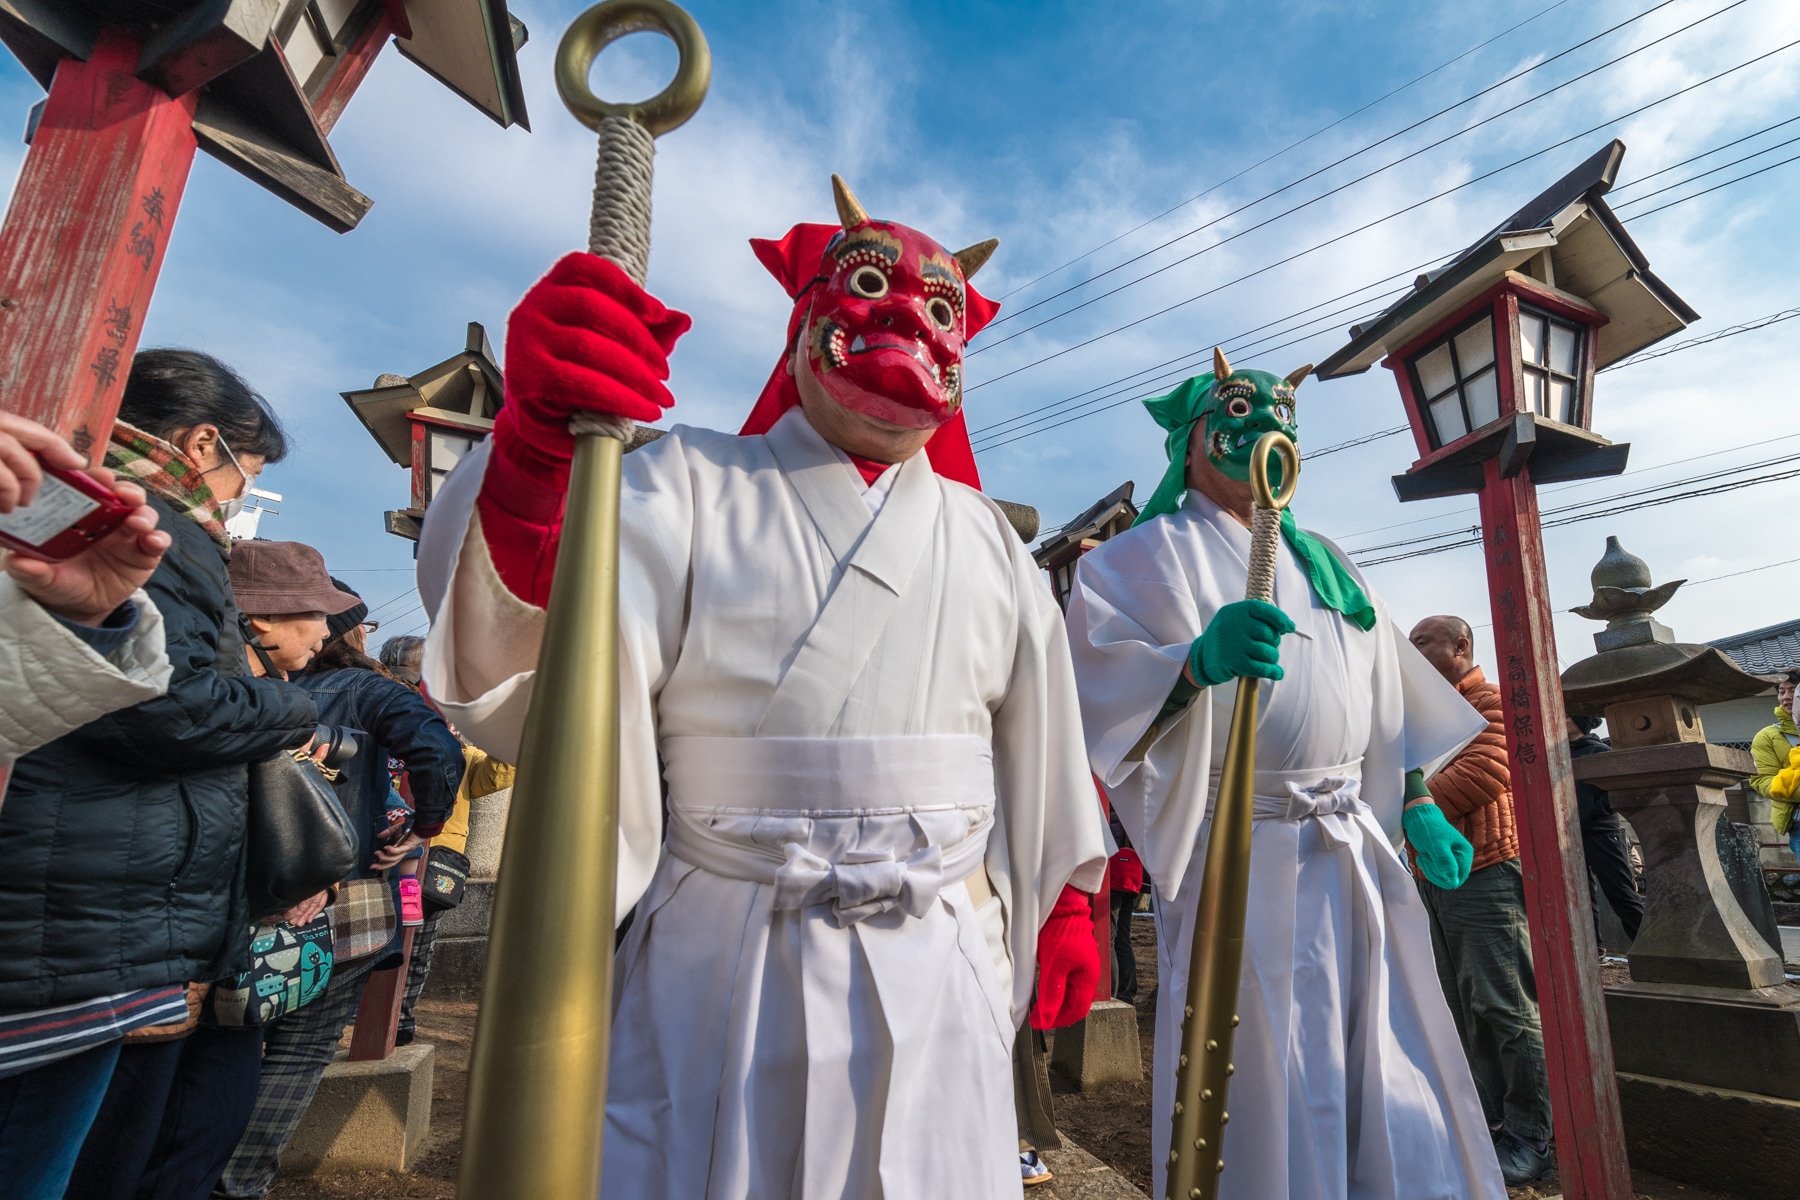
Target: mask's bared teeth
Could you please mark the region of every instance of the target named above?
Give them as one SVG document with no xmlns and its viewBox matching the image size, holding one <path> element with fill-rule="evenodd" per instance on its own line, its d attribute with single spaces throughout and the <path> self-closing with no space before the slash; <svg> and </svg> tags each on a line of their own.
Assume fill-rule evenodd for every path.
<svg viewBox="0 0 1800 1200">
<path fill-rule="evenodd" d="M 850 345 L 850 352 L 855 353 L 862 353 L 866 348 L 864 337 L 859 333 Z"/>
</svg>

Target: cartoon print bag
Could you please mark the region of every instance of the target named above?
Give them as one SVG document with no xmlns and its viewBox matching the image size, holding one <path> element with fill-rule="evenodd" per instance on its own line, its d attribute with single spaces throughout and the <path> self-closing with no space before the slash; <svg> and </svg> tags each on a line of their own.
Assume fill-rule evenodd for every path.
<svg viewBox="0 0 1800 1200">
<path fill-rule="evenodd" d="M 299 928 L 278 920 L 257 925 L 252 938 L 252 965 L 250 970 L 214 986 L 210 1001 L 213 1018 L 222 1026 L 258 1026 L 289 1014 L 322 995 L 330 979 L 333 963 L 331 920 L 325 912 Z"/>
<path fill-rule="evenodd" d="M 447 846 L 435 846 L 430 849 L 421 881 L 423 903 L 429 908 L 440 911 L 456 907 L 462 901 L 471 864 L 466 856 Z"/>
</svg>

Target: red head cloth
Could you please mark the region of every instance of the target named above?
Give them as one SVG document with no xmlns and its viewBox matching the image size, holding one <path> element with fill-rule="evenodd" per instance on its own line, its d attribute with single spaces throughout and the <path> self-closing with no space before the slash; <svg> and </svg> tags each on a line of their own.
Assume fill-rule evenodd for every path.
<svg viewBox="0 0 1800 1200">
<path fill-rule="evenodd" d="M 836 261 L 831 252 L 845 231 L 841 225 L 797 224 L 781 240 L 751 239 L 751 245 L 759 260 L 795 301 L 787 327 L 786 348 L 740 432 L 745 435 L 764 433 L 801 399 L 790 367 L 797 338 L 819 286 L 832 286 L 836 274 L 847 273 L 854 265 Z M 937 428 L 925 447 L 936 473 L 978 489 L 980 482 L 960 402 L 960 353 L 954 368 L 958 383 L 956 413 Z M 1000 307 L 963 282 L 961 341 L 966 342 L 992 319 Z M 932 247 L 944 258 L 936 243 L 908 227 L 889 222 L 865 222 L 902 240 Z"/>
</svg>

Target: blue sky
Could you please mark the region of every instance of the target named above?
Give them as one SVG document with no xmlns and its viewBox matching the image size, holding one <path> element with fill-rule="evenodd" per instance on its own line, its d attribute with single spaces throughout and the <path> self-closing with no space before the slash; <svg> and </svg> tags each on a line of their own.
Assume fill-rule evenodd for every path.
<svg viewBox="0 0 1800 1200">
<path fill-rule="evenodd" d="M 998 340 L 1105 288 L 1087 287 L 984 334 L 969 365 L 971 425 L 980 429 L 1236 335 L 1464 245 L 1616 134 L 1629 144 L 1617 200 L 1625 200 L 1800 134 L 1800 122 L 1630 189 L 1631 180 L 1800 113 L 1800 46 L 1331 246 L 1057 358 L 1041 360 L 1799 38 L 1800 9 L 1786 0 L 1519 0 L 1515 3 L 749 4 L 693 0 L 715 55 L 714 90 L 698 117 L 660 142 L 651 288 L 696 319 L 675 357 L 676 420 L 735 428 L 779 352 L 788 303 L 744 245 L 803 219 L 830 220 L 829 172 L 842 172 L 871 212 L 917 225 L 952 247 L 999 235 L 1003 247 L 977 282 L 1015 311 L 1257 198 L 1638 13 L 1642 18 L 1414 131 L 1105 278 L 1109 286 L 1165 264 L 1637 48 L 1632 57 L 1309 207 L 998 346 Z M 381 512 L 406 504 L 407 474 L 387 461 L 338 397 L 386 372 L 412 373 L 459 350 L 466 321 L 483 321 L 502 355 L 505 312 L 539 272 L 584 238 L 592 139 L 559 105 L 549 75 L 555 43 L 579 4 L 516 0 L 533 38 L 520 54 L 534 131 L 501 130 L 390 49 L 383 56 L 331 137 L 348 178 L 376 202 L 359 230 L 337 236 L 202 154 L 177 222 L 143 344 L 195 346 L 234 363 L 268 396 L 296 436 L 297 451 L 262 481 L 287 499 L 263 534 L 310 542 L 403 633 L 424 621 L 409 593 L 410 544 L 383 533 Z M 1800 452 L 1795 321 L 1601 376 L 1595 429 L 1632 445 L 1632 475 L 1544 496 L 1545 508 Z M 1723 579 L 1686 588 L 1662 613 L 1685 640 L 1715 638 L 1793 617 L 1800 564 L 1758 570 L 1800 554 L 1792 536 L 1799 478 L 1547 531 L 1553 602 L 1560 610 L 1587 600 L 1587 573 L 1611 533 L 1650 562 L 1658 578 Z M 1630 224 L 1660 275 L 1704 315 L 1694 336 L 1800 305 L 1795 162 Z M 1162 471 L 1159 433 L 1134 401 L 979 454 L 989 492 L 1038 506 L 1051 527 L 1128 478 L 1145 497 Z M 1472 499 L 1399 505 L 1387 481 L 1414 458 L 1410 437 L 1392 437 L 1316 461 L 1303 478 L 1296 512 L 1349 549 L 1474 524 Z M 1488 620 L 1481 556 L 1467 549 L 1370 568 L 1401 624 L 1442 610 Z M 1315 448 L 1400 424 L 1402 409 L 1386 371 L 1301 388 L 1302 446 Z M 596 89 L 621 98 L 653 92 L 673 67 L 672 51 L 643 34 L 601 57 Z M 1233 360 L 1283 372 L 1338 347 L 1363 306 L 1295 330 L 1306 342 Z M 39 89 L 9 57 L 0 66 L 0 105 L 20 128 Z M 1792 155 L 1789 146 L 1637 205 L 1640 212 Z M 1564 662 L 1588 654 L 1593 626 L 1565 614 L 1556 625 Z M 1288 146 L 1454 58 L 1458 60 L 1293 149 Z M 1145 222 L 1261 159 L 1280 156 L 1146 226 Z M 14 178 L 24 147 L 0 146 L 0 180 Z M 1036 284 L 1037 276 L 1116 237 L 1111 245 Z"/>
</svg>

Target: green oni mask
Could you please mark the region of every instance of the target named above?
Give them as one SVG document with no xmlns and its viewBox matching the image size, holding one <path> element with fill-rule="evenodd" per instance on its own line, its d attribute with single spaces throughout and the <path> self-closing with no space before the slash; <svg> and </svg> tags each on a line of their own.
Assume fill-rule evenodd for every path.
<svg viewBox="0 0 1800 1200">
<path fill-rule="evenodd" d="M 1225 477 L 1248 482 L 1254 445 L 1266 433 L 1280 431 L 1298 444 L 1295 390 L 1312 369 L 1311 363 L 1282 378 L 1260 370 L 1233 371 L 1221 351 L 1214 349 L 1214 372 L 1189 379 L 1168 394 L 1144 402 L 1151 415 L 1165 431 L 1169 468 L 1133 524 L 1176 513 L 1186 493 L 1190 453 L 1203 453 Z M 1282 510 L 1280 531 L 1320 601 L 1365 632 L 1375 627 L 1376 610 L 1354 573 L 1325 542 L 1299 528 L 1291 507 Z M 1273 457 L 1269 465 L 1272 475 L 1280 469 Z"/>
<path fill-rule="evenodd" d="M 1200 416 L 1205 429 L 1201 438 L 1191 446 L 1196 453 L 1202 451 L 1217 469 L 1227 477 L 1241 482 L 1249 480 L 1253 447 L 1266 432 L 1281 432 L 1298 445 L 1295 384 L 1266 371 L 1246 369 L 1234 372 L 1221 379 L 1216 374 Z"/>
<path fill-rule="evenodd" d="M 1311 363 L 1283 377 L 1264 371 L 1249 369 L 1234 371 L 1219 350 L 1214 351 L 1214 372 L 1189 379 L 1168 394 L 1144 402 L 1151 415 L 1167 433 L 1168 470 L 1137 519 L 1138 523 L 1177 510 L 1188 487 L 1189 453 L 1203 453 L 1226 478 L 1248 482 L 1253 448 L 1263 434 L 1279 430 L 1298 445 L 1296 388 L 1311 370 Z M 1202 433 L 1189 441 L 1197 424 Z"/>
</svg>

